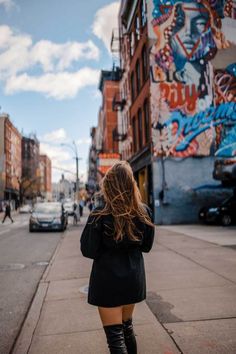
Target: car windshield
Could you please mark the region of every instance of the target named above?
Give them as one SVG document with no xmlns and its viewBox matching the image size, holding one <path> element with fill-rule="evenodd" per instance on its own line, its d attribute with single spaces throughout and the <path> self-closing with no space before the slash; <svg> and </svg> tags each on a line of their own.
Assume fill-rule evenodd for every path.
<svg viewBox="0 0 236 354">
<path fill-rule="evenodd" d="M 38 204 L 40 205 L 36 205 L 34 209 L 34 212 L 39 213 L 51 214 L 60 213 L 61 211 L 61 205 L 59 204 Z"/>
</svg>

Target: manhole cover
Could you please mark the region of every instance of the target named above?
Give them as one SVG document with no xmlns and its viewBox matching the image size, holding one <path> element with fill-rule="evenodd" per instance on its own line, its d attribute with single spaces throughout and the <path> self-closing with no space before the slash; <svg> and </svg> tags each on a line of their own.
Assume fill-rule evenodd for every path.
<svg viewBox="0 0 236 354">
<path fill-rule="evenodd" d="M 82 293 L 87 295 L 88 294 L 88 290 L 89 286 L 87 285 L 84 286 L 79 288 L 79 291 Z"/>
<path fill-rule="evenodd" d="M 7 264 L 3 265 L 0 265 L 0 269 L 3 270 L 20 270 L 25 268 L 26 266 L 23 264 Z"/>
</svg>

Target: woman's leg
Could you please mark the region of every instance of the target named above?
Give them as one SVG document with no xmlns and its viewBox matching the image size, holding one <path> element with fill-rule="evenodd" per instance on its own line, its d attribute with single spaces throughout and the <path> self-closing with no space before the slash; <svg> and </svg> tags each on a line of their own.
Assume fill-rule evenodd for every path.
<svg viewBox="0 0 236 354">
<path fill-rule="evenodd" d="M 127 351 L 125 343 L 123 327 L 122 322 L 122 307 L 106 308 L 102 307 L 98 307 L 99 313 L 104 329 L 107 339 L 108 346 L 111 354 L 127 354 Z"/>
<path fill-rule="evenodd" d="M 127 348 L 128 354 L 137 354 L 137 345 L 135 335 L 133 329 L 132 317 L 135 305 L 136 304 L 129 304 L 131 305 L 127 305 L 123 306 L 122 313 L 123 326 L 124 330 L 125 343 Z"/>
<path fill-rule="evenodd" d="M 133 313 L 135 306 L 135 304 L 128 304 L 130 305 L 126 305 L 122 306 L 122 321 L 125 321 L 132 318 Z"/>
</svg>

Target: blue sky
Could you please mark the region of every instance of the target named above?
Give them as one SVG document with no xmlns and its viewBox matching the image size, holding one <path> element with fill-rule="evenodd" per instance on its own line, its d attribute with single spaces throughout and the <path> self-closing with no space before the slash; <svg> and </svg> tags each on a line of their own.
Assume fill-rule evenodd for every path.
<svg viewBox="0 0 236 354">
<path fill-rule="evenodd" d="M 112 59 L 108 50 L 112 27 L 117 27 L 116 20 L 120 1 L 96 0 L 83 1 L 73 0 L 0 0 L 0 100 L 1 112 L 7 112 L 19 131 L 23 131 L 25 135 L 36 133 L 41 143 L 42 153 L 47 153 L 52 159 L 53 167 L 60 167 L 71 171 L 75 171 L 75 163 L 72 150 L 61 145 L 63 143 L 71 144 L 74 140 L 77 144 L 78 154 L 82 159 L 80 163 L 80 174 L 83 179 L 86 175 L 89 143 L 90 139 L 90 127 L 97 124 L 97 116 L 101 98 L 97 89 L 100 70 L 112 68 Z M 53 168 L 53 180 L 57 182 L 62 172 Z M 73 174 L 65 173 L 66 177 L 73 179 Z"/>
</svg>

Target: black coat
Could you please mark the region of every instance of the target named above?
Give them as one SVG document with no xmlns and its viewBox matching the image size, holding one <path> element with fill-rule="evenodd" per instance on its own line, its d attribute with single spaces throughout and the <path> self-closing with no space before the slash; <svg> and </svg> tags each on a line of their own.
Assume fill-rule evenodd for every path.
<svg viewBox="0 0 236 354">
<path fill-rule="evenodd" d="M 111 307 L 140 302 L 146 298 L 146 284 L 144 262 L 142 252 L 149 252 L 152 247 L 154 236 L 154 227 L 145 224 L 136 219 L 134 221 L 137 228 L 137 235 L 140 241 L 131 241 L 125 234 L 122 241 L 116 241 L 113 237 L 114 228 L 113 227 L 113 219 L 112 215 L 102 216 L 98 219 L 94 216 L 90 214 L 86 225 L 81 236 L 81 250 L 83 255 L 94 260 L 90 277 L 89 285 L 88 302 L 93 305 L 104 307 Z M 148 212 L 151 217 L 150 212 L 148 208 Z"/>
</svg>

